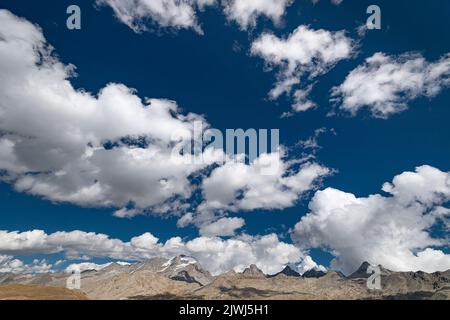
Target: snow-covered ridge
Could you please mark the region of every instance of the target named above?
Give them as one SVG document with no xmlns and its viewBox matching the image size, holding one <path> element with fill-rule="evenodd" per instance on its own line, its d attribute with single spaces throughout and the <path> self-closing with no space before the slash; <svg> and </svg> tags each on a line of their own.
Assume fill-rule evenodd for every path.
<svg viewBox="0 0 450 320">
<path fill-rule="evenodd" d="M 185 256 L 178 256 L 170 259 L 162 265 L 162 268 L 157 272 L 164 272 L 168 270 L 170 267 L 173 271 L 177 271 L 186 267 L 197 263 L 197 260 L 191 257 Z"/>
</svg>

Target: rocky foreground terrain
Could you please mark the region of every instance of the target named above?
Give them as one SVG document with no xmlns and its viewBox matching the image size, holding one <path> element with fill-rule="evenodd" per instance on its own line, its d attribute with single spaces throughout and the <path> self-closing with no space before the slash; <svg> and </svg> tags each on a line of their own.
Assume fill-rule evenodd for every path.
<svg viewBox="0 0 450 320">
<path fill-rule="evenodd" d="M 80 291 L 65 289 L 68 274 L 56 273 L 33 275 L 0 274 L 0 299 L 174 299 L 450 299 L 450 271 L 429 274 L 422 272 L 394 272 L 381 268 L 381 290 L 369 290 L 366 285 L 368 264 L 364 263 L 351 275 L 347 277 L 335 271 L 323 272 L 312 270 L 302 276 L 287 266 L 280 274 L 267 276 L 253 264 L 242 273 L 230 272 L 214 277 L 206 271 L 192 258 L 180 256 L 170 259 L 156 258 L 130 265 L 111 264 L 100 270 L 85 271 L 81 275 L 81 287 Z"/>
</svg>

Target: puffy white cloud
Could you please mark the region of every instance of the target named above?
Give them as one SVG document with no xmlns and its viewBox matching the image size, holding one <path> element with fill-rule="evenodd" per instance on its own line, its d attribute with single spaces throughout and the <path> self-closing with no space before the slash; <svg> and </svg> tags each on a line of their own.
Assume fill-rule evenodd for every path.
<svg viewBox="0 0 450 320">
<path fill-rule="evenodd" d="M 73 263 L 66 267 L 64 271 L 67 273 L 71 273 L 79 271 L 80 272 L 91 270 L 95 270 L 98 271 L 103 269 L 107 267 L 113 263 L 111 262 L 106 263 L 104 264 L 98 264 L 90 262 L 84 262 L 82 263 Z M 117 264 L 125 266 L 126 265 L 130 265 L 130 263 L 118 261 Z"/>
<path fill-rule="evenodd" d="M 95 270 L 98 271 L 110 265 L 112 263 L 98 264 L 90 262 L 85 262 L 81 263 L 76 263 L 68 265 L 64 271 L 67 273 L 71 273 L 79 271 L 80 272 L 91 270 Z"/>
<path fill-rule="evenodd" d="M 173 132 L 181 133 L 180 141 L 193 137 L 193 121 L 204 121 L 201 116 L 193 114 L 182 115 L 173 101 L 158 99 L 141 100 L 134 91 L 122 84 L 109 84 L 96 95 L 74 88 L 69 80 L 74 74 L 74 66 L 63 64 L 54 56 L 39 27 L 4 10 L 0 10 L 0 151 L 0 167 L 2 178 L 13 184 L 16 190 L 44 197 L 50 200 L 86 206 L 119 208 L 114 214 L 119 217 L 131 217 L 145 210 L 169 211 L 176 207 L 182 207 L 194 188 L 188 176 L 200 172 L 210 164 L 222 160 L 222 154 L 212 153 L 203 158 L 208 162 L 185 161 L 188 155 L 173 155 Z M 275 235 L 225 240 L 213 237 L 201 237 L 187 242 L 175 237 L 162 244 L 152 235 L 147 233 L 126 242 L 101 234 L 78 231 L 47 233 L 38 230 L 23 232 L 0 231 L 0 253 L 9 255 L 65 253 L 68 260 L 95 257 L 128 260 L 140 260 L 156 256 L 181 254 L 194 255 L 213 272 L 242 268 L 251 263 L 259 263 L 264 270 L 282 269 L 282 263 L 295 262 L 300 253 L 294 246 L 280 242 Z M 301 170 L 295 170 L 293 162 L 286 163 L 278 154 L 262 155 L 253 165 L 235 164 L 242 171 L 248 171 L 247 178 L 257 179 L 246 186 L 245 198 L 235 201 L 235 208 L 251 208 L 273 207 L 261 197 L 275 191 L 275 206 L 290 205 L 321 176 L 326 174 L 328 169 L 312 164 L 302 166 Z M 244 221 L 234 218 L 219 221 L 224 224 L 222 231 L 202 225 L 205 234 L 222 233 L 232 234 Z M 278 165 L 275 178 L 263 177 L 265 162 Z M 202 188 L 209 196 L 214 194 L 205 183 Z M 224 263 L 209 265 L 211 256 Z M 220 172 L 215 169 L 212 175 L 220 177 Z M 263 251 L 262 244 L 268 244 L 267 251 Z M 208 250 L 216 247 L 226 252 Z M 18 262 L 14 261 L 13 266 L 19 268 Z M 279 261 L 270 266 L 272 260 Z"/>
<path fill-rule="evenodd" d="M 241 218 L 232 217 L 234 218 L 228 218 L 224 217 L 214 222 L 201 226 L 199 230 L 200 235 L 209 237 L 214 236 L 234 236 L 236 230 L 242 228 L 245 224 L 245 220 Z"/>
<path fill-rule="evenodd" d="M 106 5 L 112 8 L 117 18 L 123 23 L 132 29 L 136 32 L 144 31 L 148 29 L 148 19 L 153 24 L 163 28 L 186 29 L 192 29 L 201 34 L 203 31 L 198 21 L 198 13 L 206 7 L 211 6 L 222 5 L 224 13 L 228 20 L 236 22 L 243 31 L 255 26 L 259 16 L 264 16 L 270 19 L 276 24 L 280 23 L 281 19 L 284 15 L 287 8 L 292 4 L 294 0 L 188 0 L 97 0 L 97 4 Z"/>
<path fill-rule="evenodd" d="M 283 160 L 281 152 L 262 155 L 249 165 L 239 162 L 229 162 L 224 165 L 213 170 L 210 176 L 203 181 L 202 188 L 205 201 L 199 206 L 198 211 L 212 210 L 247 211 L 258 209 L 280 209 L 293 206 L 302 194 L 315 188 L 320 179 L 330 174 L 331 170 L 316 163 L 303 163 L 297 170 L 293 170 L 293 166 L 298 165 L 297 161 Z M 272 174 L 264 174 L 264 168 L 273 168 Z"/>
<path fill-rule="evenodd" d="M 309 81 L 315 77 L 325 73 L 337 63 L 342 60 L 351 57 L 355 49 L 355 44 L 353 40 L 347 37 L 343 31 L 333 32 L 322 29 L 316 30 L 312 29 L 307 26 L 300 26 L 285 38 L 280 38 L 271 33 L 264 33 L 252 43 L 251 51 L 252 55 L 262 57 L 269 67 L 275 67 L 279 68 L 277 83 L 268 95 L 272 99 L 276 99 L 283 94 L 290 94 L 293 87 L 303 82 Z M 312 108 L 316 105 L 306 97 L 311 89 L 310 85 L 303 85 L 303 88 L 298 89 L 294 94 L 294 103 L 292 107 L 294 112 L 305 111 Z"/>
<path fill-rule="evenodd" d="M 334 264 L 347 273 L 354 271 L 364 260 L 374 264 L 380 264 L 389 269 L 397 271 L 421 270 L 428 272 L 441 271 L 450 269 L 450 255 L 436 248 L 448 246 L 448 240 L 440 238 L 433 238 L 430 230 L 438 222 L 448 218 L 450 210 L 441 206 L 450 200 L 450 174 L 429 166 L 420 166 L 413 172 L 405 172 L 395 177 L 392 183 L 384 183 L 383 190 L 391 196 L 377 194 L 366 197 L 357 197 L 353 194 L 330 188 L 317 192 L 309 204 L 310 212 L 299 221 L 292 233 L 292 237 L 301 248 L 319 247 L 328 248 L 335 257 Z"/>
<path fill-rule="evenodd" d="M 200 237 L 192 240 L 186 243 L 187 252 L 198 260 L 206 269 L 211 271 L 215 275 L 231 270 L 241 272 L 251 264 L 256 264 L 265 274 L 273 274 L 282 270 L 286 264 L 299 262 L 302 259 L 303 255 L 299 249 L 293 245 L 279 241 L 278 237 L 274 234 L 257 237 L 245 236 L 238 238 L 225 240 L 218 238 L 210 238 Z"/>
<path fill-rule="evenodd" d="M 208 148 L 199 156 L 203 161 L 195 161 L 191 155 L 174 153 L 174 146 L 179 142 L 190 142 L 194 134 L 194 123 L 200 121 L 209 127 L 201 116 L 194 114 L 182 114 L 174 101 L 159 99 L 147 99 L 143 102 L 133 90 L 122 84 L 109 84 L 96 95 L 73 87 L 69 80 L 74 73 L 74 66 L 62 64 L 52 53 L 40 29 L 27 21 L 17 17 L 8 11 L 0 10 L 0 98 L 2 102 L 0 106 L 0 170 L 6 173 L 1 177 L 12 183 L 17 191 L 30 193 L 57 202 L 68 202 L 82 206 L 116 208 L 115 216 L 124 218 L 147 212 L 162 213 L 172 211 L 185 212 L 187 202 L 196 186 L 189 181 L 191 176 L 199 173 L 213 163 L 220 163 L 223 159 L 223 152 Z M 298 171 L 275 154 L 263 155 L 251 165 L 231 163 L 212 172 L 212 177 L 202 185 L 206 201 L 227 205 L 214 195 L 217 182 L 223 179 L 223 172 L 242 171 L 251 182 L 245 184 L 239 176 L 235 184 L 228 176 L 224 182 L 228 184 L 226 196 L 245 188 L 245 198 L 234 204 L 234 210 L 245 209 L 281 207 L 292 205 L 301 194 L 311 188 L 315 180 L 327 173 L 327 169 L 314 164 L 306 165 Z M 258 174 L 264 169 L 265 163 L 280 165 L 274 176 Z M 179 137 L 174 141 L 174 133 Z"/>
<path fill-rule="evenodd" d="M 68 259 L 72 260 L 81 258 L 86 259 L 94 257 L 116 259 L 130 261 L 138 261 L 160 256 L 169 257 L 181 254 L 191 256 L 198 260 L 205 269 L 216 275 L 231 270 L 242 271 L 251 264 L 255 264 L 266 273 L 275 273 L 281 271 L 285 265 L 300 262 L 303 257 L 302 252 L 296 246 L 280 241 L 275 234 L 271 234 L 263 236 L 251 236 L 245 235 L 224 240 L 218 237 L 209 237 L 203 236 L 188 241 L 184 241 L 178 237 L 169 238 L 164 244 L 151 234 L 147 233 L 133 238 L 128 242 L 124 242 L 118 239 L 113 239 L 103 234 L 88 233 L 83 231 L 59 232 L 48 234 L 39 230 L 24 232 L 14 232 L 0 231 L 0 254 L 15 255 L 49 254 L 56 253 L 65 253 Z M 3 266 L 3 271 L 24 268 L 18 265 L 17 261 L 11 265 L 12 258 L 1 258 L 7 262 L 9 267 Z M 102 267 L 87 262 L 80 266 L 87 268 Z M 80 264 L 75 264 L 71 267 L 75 267 Z"/>
<path fill-rule="evenodd" d="M 366 59 L 365 63 L 361 65 L 351 72 L 340 86 L 333 88 L 333 100 L 339 104 L 341 109 L 353 115 L 365 107 L 376 117 L 385 118 L 408 109 L 408 102 L 420 96 L 434 97 L 444 88 L 450 86 L 450 53 L 435 62 L 428 62 L 422 55 L 409 53 L 398 56 L 389 56 L 380 52 Z"/>
<path fill-rule="evenodd" d="M 317 30 L 311 29 L 306 26 L 299 26 L 286 38 L 279 38 L 273 34 L 267 33 L 262 34 L 252 45 L 252 53 L 263 58 L 269 64 L 282 67 L 285 72 L 291 74 L 296 71 L 307 72 L 314 75 L 323 73 L 328 67 L 343 59 L 349 58 L 354 48 L 354 44 L 352 40 L 346 36 L 343 31 L 333 32 L 322 29 Z"/>
<path fill-rule="evenodd" d="M 437 204 L 444 203 L 450 199 L 450 174 L 447 172 L 443 172 L 430 166 L 422 166 L 417 168 L 416 167 L 416 172 L 405 172 L 394 177 L 392 183 L 385 183 L 382 188 L 385 192 L 392 194 L 398 202 L 407 205 L 411 203 L 418 202 L 426 207 L 431 207 Z"/>
<path fill-rule="evenodd" d="M 44 259 L 40 260 L 36 259 L 30 264 L 25 264 L 22 260 L 13 258 L 15 257 L 5 255 L 0 255 L 0 273 L 28 274 L 41 273 L 47 273 L 52 271 L 52 265 L 47 263 Z"/>
<path fill-rule="evenodd" d="M 157 247 L 159 240 L 159 239 L 154 236 L 150 233 L 147 232 L 139 236 L 135 237 L 132 238 L 130 242 L 133 247 L 140 249 L 144 249 L 148 250 L 149 249 L 153 249 Z"/>
<path fill-rule="evenodd" d="M 178 228 L 182 228 L 187 226 L 193 222 L 193 213 L 191 212 L 185 213 L 182 217 L 177 220 L 177 226 Z"/>
<path fill-rule="evenodd" d="M 287 160 L 282 156 L 283 151 L 267 154 L 263 154 L 249 164 L 237 161 L 228 161 L 222 166 L 213 169 L 210 175 L 205 177 L 201 185 L 203 200 L 197 208 L 197 212 L 184 215 L 177 223 L 178 227 L 184 227 L 190 224 L 197 226 L 201 235 L 208 236 L 233 236 L 235 231 L 243 226 L 246 222 L 241 218 L 222 217 L 232 212 L 249 211 L 260 209 L 264 210 L 281 209 L 294 206 L 298 200 L 308 192 L 315 189 L 325 177 L 333 173 L 330 169 L 311 161 L 306 162 L 301 159 Z"/>
<path fill-rule="evenodd" d="M 85 256 L 96 257 L 108 257 L 116 259 L 125 259 L 133 256 L 133 250 L 130 250 L 130 246 L 117 239 L 111 239 L 106 235 L 79 231 L 63 232 L 56 232 L 51 234 L 47 234 L 41 230 L 33 230 L 24 232 L 16 232 L 0 231 L 0 252 L 3 254 L 14 255 L 37 254 L 50 254 L 54 253 L 65 252 L 66 256 L 71 259 L 78 259 Z"/>
<path fill-rule="evenodd" d="M 254 0 L 250 1 L 246 0 L 224 0 L 224 11 L 228 19 L 234 21 L 244 30 L 255 26 L 258 16 L 265 16 L 270 19 L 276 24 L 278 24 L 284 15 L 286 10 L 293 2 L 293 0 Z"/>
<path fill-rule="evenodd" d="M 208 165 L 207 161 L 184 161 L 191 155 L 173 155 L 173 133 L 180 133 L 180 140 L 191 139 L 194 121 L 204 121 L 202 117 L 194 114 L 181 115 L 175 102 L 161 99 L 149 99 L 142 101 L 133 90 L 122 84 L 109 84 L 95 96 L 88 92 L 74 88 L 68 79 L 73 75 L 74 66 L 61 64 L 52 54 L 40 29 L 27 21 L 17 17 L 8 11 L 1 9 L 0 14 L 0 124 L 0 169 L 7 173 L 2 177 L 14 184 L 16 190 L 44 197 L 53 201 L 68 202 L 84 206 L 125 208 L 131 203 L 135 209 L 123 209 L 116 212 L 117 216 L 132 216 L 146 209 L 154 207 L 172 209 L 189 196 L 192 190 L 188 177 Z M 204 158 L 213 161 L 222 159 L 214 153 Z"/>
<path fill-rule="evenodd" d="M 215 4 L 217 0 L 126 0 L 97 0 L 98 4 L 110 6 L 118 19 L 136 32 L 139 32 L 147 29 L 146 21 L 150 20 L 155 24 L 164 28 L 169 27 L 177 29 L 193 29 L 199 33 L 203 32 L 197 20 L 197 12 L 207 6 Z"/>
</svg>

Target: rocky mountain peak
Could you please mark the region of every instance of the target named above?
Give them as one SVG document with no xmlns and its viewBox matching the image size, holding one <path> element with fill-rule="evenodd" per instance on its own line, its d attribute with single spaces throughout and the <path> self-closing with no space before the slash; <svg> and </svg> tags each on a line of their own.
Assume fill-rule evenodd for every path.
<svg viewBox="0 0 450 320">
<path fill-rule="evenodd" d="M 366 261 L 364 261 L 355 271 L 348 276 L 348 278 L 365 278 L 369 276 L 367 273 L 367 269 L 370 265 L 371 264 Z"/>
<path fill-rule="evenodd" d="M 371 265 L 368 261 L 364 261 L 358 269 L 360 271 L 366 271 L 369 266 Z"/>
<path fill-rule="evenodd" d="M 364 261 L 359 268 L 348 277 L 349 278 L 353 279 L 360 278 L 368 278 L 370 275 L 371 274 L 367 273 L 368 268 L 372 265 L 369 262 L 365 261 Z"/>
<path fill-rule="evenodd" d="M 195 265 L 199 266 L 197 260 L 191 257 L 183 255 L 179 255 L 172 258 L 163 263 L 158 271 L 159 272 L 176 271 L 180 271 L 191 265 Z"/>
<path fill-rule="evenodd" d="M 327 273 L 323 271 L 319 270 L 313 268 L 303 273 L 302 277 L 307 278 L 319 278 L 325 276 Z"/>
<path fill-rule="evenodd" d="M 114 262 L 101 269 L 100 271 L 104 272 L 121 271 L 128 269 L 130 265 L 128 264 L 126 264 Z"/>
<path fill-rule="evenodd" d="M 256 277 L 254 276 L 261 277 L 265 277 L 265 275 L 262 270 L 261 270 L 254 264 L 252 264 L 244 270 L 242 274 L 247 276 Z"/>
<path fill-rule="evenodd" d="M 290 267 L 291 266 L 286 266 L 283 270 L 275 274 L 270 276 L 271 277 L 275 277 L 279 275 L 282 275 L 290 277 L 300 277 L 301 275 Z"/>
<path fill-rule="evenodd" d="M 290 266 L 286 266 L 280 273 L 285 275 L 287 276 L 291 276 L 300 277 L 300 275 L 297 271 L 293 270 Z"/>
<path fill-rule="evenodd" d="M 196 259 L 192 257 L 184 255 L 179 255 L 167 260 L 162 264 L 157 272 L 170 278 L 171 279 L 179 281 L 183 281 L 191 283 L 195 282 L 203 285 L 207 284 L 211 282 L 213 278 L 208 271 L 204 271 Z"/>
<path fill-rule="evenodd" d="M 370 275 L 366 273 L 369 263 L 365 262 L 353 273 L 354 278 L 346 277 L 338 271 L 330 270 L 324 275 L 313 274 L 322 270 L 313 269 L 299 277 L 292 266 L 287 266 L 275 276 L 267 276 L 255 265 L 251 265 L 241 273 L 229 272 L 213 277 L 206 271 L 202 270 L 192 257 L 179 256 L 171 258 L 155 258 L 123 267 L 117 264 L 108 266 L 114 272 L 103 272 L 106 268 L 98 272 L 89 273 L 83 277 L 83 290 L 90 299 L 114 299 L 159 298 L 163 295 L 185 299 L 196 297 L 204 299 L 230 299 L 243 298 L 266 299 L 271 297 L 293 299 L 450 299 L 450 270 L 431 273 L 416 271 L 402 272 L 390 271 L 381 267 L 383 291 L 369 291 L 365 280 Z M 65 287 L 67 278 L 67 273 L 53 274 L 37 275 L 9 274 L 0 274 L 0 286 L 14 284 L 40 286 L 44 289 L 49 286 Z M 308 273 L 317 279 L 307 280 Z M 140 284 L 137 286 L 129 285 L 136 283 Z"/>
</svg>

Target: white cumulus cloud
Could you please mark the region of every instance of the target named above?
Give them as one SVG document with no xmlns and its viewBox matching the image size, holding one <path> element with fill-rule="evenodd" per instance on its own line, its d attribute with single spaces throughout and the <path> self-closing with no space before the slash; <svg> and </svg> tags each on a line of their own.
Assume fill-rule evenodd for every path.
<svg viewBox="0 0 450 320">
<path fill-rule="evenodd" d="M 74 74 L 75 66 L 63 64 L 54 56 L 41 31 L 38 27 L 6 10 L 0 10 L 0 152 L 0 163 L 1 179 L 12 184 L 17 191 L 43 197 L 56 202 L 67 202 L 81 206 L 114 208 L 116 217 L 129 218 L 144 212 L 164 213 L 177 211 L 184 214 L 188 200 L 197 186 L 189 178 L 198 174 L 212 164 L 221 164 L 224 151 L 208 148 L 199 156 L 203 161 L 193 161 L 193 155 L 174 153 L 175 143 L 191 141 L 194 134 L 194 122 L 200 121 L 209 126 L 201 115 L 183 114 L 174 101 L 162 99 L 141 99 L 133 89 L 118 83 L 107 84 L 97 95 L 72 87 L 70 79 Z M 245 173 L 250 182 L 228 187 L 227 194 L 246 188 L 245 196 L 234 209 L 266 208 L 271 200 L 276 200 L 268 207 L 279 207 L 294 203 L 297 197 L 310 188 L 315 180 L 326 173 L 326 169 L 313 164 L 309 167 L 296 170 L 276 153 L 268 155 L 264 154 L 253 165 L 230 164 L 212 171 L 213 177 L 203 184 L 203 191 L 208 198 L 206 202 L 216 201 L 214 188 L 224 171 L 237 170 Z M 263 177 L 256 172 L 264 165 L 265 159 L 280 166 L 274 176 Z M 229 178 L 224 183 L 233 184 Z M 174 141 L 174 132 L 179 136 Z"/>
<path fill-rule="evenodd" d="M 245 224 L 245 220 L 241 218 L 234 217 L 230 218 L 225 217 L 211 223 L 206 224 L 200 227 L 199 231 L 200 235 L 205 236 L 234 236 L 236 230 L 242 228 Z"/>
<path fill-rule="evenodd" d="M 92 270 L 98 271 L 103 269 L 111 265 L 113 263 L 111 262 L 110 262 L 102 264 L 98 264 L 91 262 L 85 262 L 81 263 L 73 263 L 66 267 L 64 271 L 67 273 L 72 273 L 78 271 L 80 272 Z M 116 263 L 123 266 L 130 265 L 130 264 L 131 263 L 118 261 L 119 262 L 114 262 Z"/>
<path fill-rule="evenodd" d="M 450 210 L 442 206 L 450 200 L 450 174 L 430 166 L 420 166 L 413 172 L 405 172 L 395 177 L 392 182 L 384 184 L 383 189 L 389 196 L 377 194 L 366 197 L 357 197 L 353 194 L 330 188 L 317 192 L 309 205 L 310 213 L 303 217 L 293 230 L 292 237 L 301 248 L 328 248 L 335 257 L 334 265 L 347 273 L 354 271 L 364 260 L 374 264 L 380 264 L 389 269 L 396 271 L 414 271 L 421 270 L 427 272 L 450 270 L 450 255 L 437 248 L 448 247 L 448 239 L 431 236 L 431 230 L 438 222 L 448 219 Z"/>
<path fill-rule="evenodd" d="M 128 242 L 112 238 L 107 235 L 85 232 L 79 230 L 68 232 L 62 231 L 48 234 L 40 230 L 23 232 L 16 232 L 0 231 L 0 254 L 4 254 L 1 259 L 0 270 L 7 272 L 25 270 L 22 264 L 11 257 L 17 255 L 26 255 L 64 253 L 69 260 L 74 260 L 94 258 L 107 258 L 128 261 L 140 261 L 154 257 L 171 257 L 182 254 L 194 257 L 207 270 L 216 275 L 230 270 L 242 271 L 251 264 L 255 264 L 265 272 L 269 274 L 281 271 L 285 265 L 298 263 L 305 257 L 299 248 L 291 244 L 280 241 L 277 235 L 271 234 L 260 236 L 243 235 L 238 237 L 227 239 L 211 236 L 202 236 L 185 242 L 179 237 L 173 237 L 163 243 L 150 233 L 145 233 L 139 236 L 134 237 Z M 97 265 L 86 261 L 83 265 L 73 264 L 71 270 L 77 266 L 88 269 L 105 267 L 107 265 Z"/>
<path fill-rule="evenodd" d="M 265 16 L 270 19 L 276 24 L 278 24 L 285 13 L 287 8 L 293 3 L 293 0 L 250 0 L 252 1 L 244 0 L 224 0 L 224 11 L 228 19 L 234 21 L 244 30 L 255 26 L 259 16 Z"/>
<path fill-rule="evenodd" d="M 0 274 L 3 273 L 26 274 L 30 274 L 47 273 L 52 272 L 52 264 L 47 263 L 45 259 L 40 260 L 36 259 L 30 264 L 24 263 L 22 260 L 14 258 L 13 256 L 4 255 L 0 255 Z"/>
<path fill-rule="evenodd" d="M 161 209 L 170 198 L 173 206 L 177 205 L 177 197 L 181 202 L 190 195 L 192 188 L 188 179 L 189 175 L 208 166 L 206 162 L 184 161 L 191 155 L 173 155 L 173 133 L 179 131 L 181 140 L 192 135 L 194 120 L 204 121 L 203 117 L 193 114 L 182 115 L 175 102 L 162 99 L 149 99 L 142 101 L 133 90 L 122 84 L 110 83 L 96 95 L 73 87 L 69 79 L 73 74 L 74 66 L 61 64 L 52 54 L 40 29 L 27 21 L 17 17 L 8 11 L 0 10 L 0 151 L 0 168 L 3 172 L 2 178 L 14 184 L 16 190 L 44 197 L 53 201 L 68 202 L 83 206 L 123 208 L 131 204 L 135 207 L 135 211 L 118 210 L 116 216 L 131 216 L 145 209 L 157 206 Z M 211 163 L 222 158 L 211 152 Z"/>
<path fill-rule="evenodd" d="M 201 34 L 203 31 L 198 20 L 198 13 L 208 7 L 222 7 L 227 20 L 236 22 L 242 30 L 246 30 L 255 26 L 258 18 L 262 16 L 266 17 L 271 20 L 276 24 L 279 24 L 288 7 L 292 4 L 294 0 L 97 0 L 97 4 L 109 6 L 113 10 L 116 17 L 123 23 L 136 32 L 146 31 L 152 24 L 162 28 L 183 29 L 192 29 Z"/>
<path fill-rule="evenodd" d="M 316 105 L 306 97 L 308 96 L 311 86 L 303 84 L 316 77 L 325 73 L 337 63 L 341 60 L 351 58 L 355 49 L 355 44 L 353 40 L 346 36 L 344 31 L 333 32 L 322 29 L 315 30 L 305 26 L 300 26 L 283 39 L 271 33 L 264 33 L 252 43 L 251 50 L 251 54 L 262 58 L 269 67 L 275 67 L 279 69 L 276 84 L 269 94 L 270 99 L 277 99 L 283 94 L 291 95 L 292 87 L 302 85 L 293 95 L 294 101 L 292 108 L 295 112 L 305 111 L 314 107 Z"/>
<path fill-rule="evenodd" d="M 281 152 L 278 153 L 263 154 L 250 165 L 238 162 L 229 162 L 224 165 L 213 170 L 210 176 L 203 181 L 203 194 L 205 201 L 198 207 L 199 211 L 211 210 L 248 211 L 259 209 L 280 209 L 293 206 L 302 194 L 315 188 L 322 178 L 330 174 L 332 170 L 313 162 L 303 163 L 297 170 L 292 170 L 298 161 L 283 160 Z M 264 166 L 275 169 L 273 173 L 268 175 L 264 174 Z"/>
<path fill-rule="evenodd" d="M 203 9 L 205 6 L 209 6 L 215 4 L 217 0 L 97 0 L 97 4 L 110 6 L 119 20 L 135 31 L 138 32 L 146 30 L 148 27 L 147 20 L 151 21 L 152 23 L 164 28 L 168 27 L 178 29 L 193 29 L 199 33 L 203 32 L 198 22 L 197 15 L 198 11 Z"/>
<path fill-rule="evenodd" d="M 387 118 L 392 115 L 406 110 L 410 101 L 421 96 L 430 98 L 435 96 L 443 89 L 450 85 L 450 54 L 444 55 L 440 60 L 433 62 L 427 61 L 422 55 L 409 53 L 398 56 L 390 56 L 380 52 L 366 59 L 365 63 L 358 67 L 349 74 L 341 85 L 333 88 L 333 100 L 339 104 L 340 109 L 354 115 L 363 108 L 367 108 L 374 117 Z"/>
</svg>

